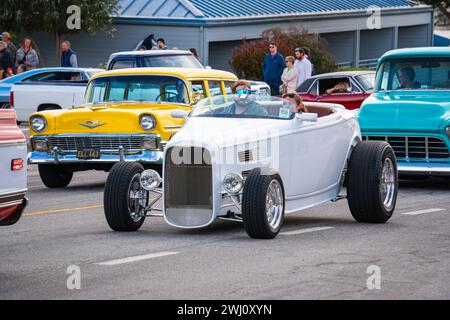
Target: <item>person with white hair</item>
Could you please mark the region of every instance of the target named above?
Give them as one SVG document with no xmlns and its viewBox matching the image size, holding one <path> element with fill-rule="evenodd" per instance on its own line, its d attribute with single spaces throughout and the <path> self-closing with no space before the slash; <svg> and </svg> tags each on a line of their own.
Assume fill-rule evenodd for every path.
<svg viewBox="0 0 450 320">
<path fill-rule="evenodd" d="M 76 68 L 78 67 L 77 55 L 76 54 L 71 48 L 71 43 L 68 41 L 63 41 L 61 45 L 62 52 L 61 57 L 61 67 Z"/>
</svg>

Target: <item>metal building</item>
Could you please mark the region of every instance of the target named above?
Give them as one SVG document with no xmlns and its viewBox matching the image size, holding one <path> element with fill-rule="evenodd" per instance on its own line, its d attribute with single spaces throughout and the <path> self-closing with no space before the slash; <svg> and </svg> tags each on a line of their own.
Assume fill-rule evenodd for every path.
<svg viewBox="0 0 450 320">
<path fill-rule="evenodd" d="M 322 35 L 328 41 L 328 49 L 334 57 L 337 63 L 343 66 L 370 66 L 386 51 L 394 48 L 424 46 L 431 46 L 433 41 L 433 10 L 430 6 L 419 5 L 407 0 L 304 0 L 298 1 L 274 0 L 118 0 L 121 6 L 119 14 L 114 20 L 115 33 L 113 38 L 103 33 L 99 33 L 93 37 L 85 34 L 67 35 L 78 55 L 81 66 L 95 66 L 108 60 L 109 55 L 114 52 L 134 49 L 138 43 L 150 34 L 164 38 L 168 46 L 181 49 L 196 48 L 203 63 L 219 69 L 230 70 L 229 61 L 233 48 L 241 44 L 242 38 L 259 39 L 263 31 L 275 27 L 281 27 L 287 29 L 291 26 L 301 27 Z M 54 37 L 50 34 L 38 34 L 36 38 L 48 66 L 56 63 Z"/>
</svg>

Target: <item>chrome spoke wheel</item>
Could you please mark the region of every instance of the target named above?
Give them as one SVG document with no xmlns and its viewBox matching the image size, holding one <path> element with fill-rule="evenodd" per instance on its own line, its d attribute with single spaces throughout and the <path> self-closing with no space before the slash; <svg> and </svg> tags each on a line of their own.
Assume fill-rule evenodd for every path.
<svg viewBox="0 0 450 320">
<path fill-rule="evenodd" d="M 268 223 L 271 230 L 274 231 L 278 230 L 282 222 L 283 218 L 284 204 L 283 193 L 281 185 L 278 180 L 275 179 L 271 181 L 267 190 L 266 199 L 266 214 Z"/>
<path fill-rule="evenodd" d="M 141 187 L 140 182 L 140 174 L 136 174 L 131 181 L 128 190 L 128 210 L 131 218 L 134 222 L 138 222 L 145 217 L 146 213 L 146 208 L 148 204 L 148 192 Z"/>
<path fill-rule="evenodd" d="M 379 190 L 381 199 L 386 210 L 391 210 L 394 204 L 395 197 L 396 191 L 397 186 L 396 181 L 395 169 L 393 161 L 387 157 L 383 165 L 382 174 L 380 180 Z"/>
</svg>

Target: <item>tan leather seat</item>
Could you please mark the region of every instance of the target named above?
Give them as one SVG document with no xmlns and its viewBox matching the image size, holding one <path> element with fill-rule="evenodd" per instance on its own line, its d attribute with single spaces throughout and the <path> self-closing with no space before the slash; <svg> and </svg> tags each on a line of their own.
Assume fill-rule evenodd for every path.
<svg viewBox="0 0 450 320">
<path fill-rule="evenodd" d="M 322 117 L 324 117 L 332 114 L 333 112 L 333 108 L 327 107 L 311 106 L 307 106 L 309 113 L 317 113 L 319 118 Z"/>
</svg>

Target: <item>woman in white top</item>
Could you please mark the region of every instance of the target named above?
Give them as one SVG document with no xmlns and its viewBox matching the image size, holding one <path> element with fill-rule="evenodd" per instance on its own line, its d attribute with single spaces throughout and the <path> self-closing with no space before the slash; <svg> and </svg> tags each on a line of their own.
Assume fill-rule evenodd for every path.
<svg viewBox="0 0 450 320">
<path fill-rule="evenodd" d="M 285 92 L 283 93 L 296 93 L 297 85 L 297 73 L 294 67 L 295 59 L 293 56 L 289 56 L 285 58 L 286 67 L 283 72 L 281 79 L 285 88 Z"/>
</svg>

